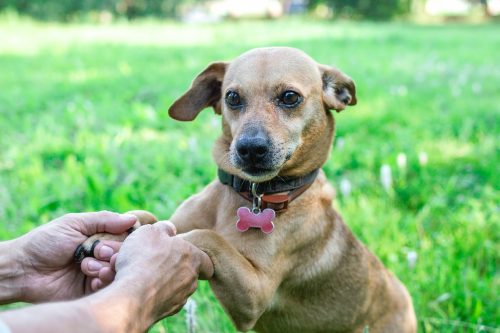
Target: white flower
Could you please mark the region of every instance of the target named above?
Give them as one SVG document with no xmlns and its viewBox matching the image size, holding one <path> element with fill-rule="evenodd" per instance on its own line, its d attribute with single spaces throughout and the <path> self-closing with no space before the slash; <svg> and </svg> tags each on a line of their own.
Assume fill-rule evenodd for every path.
<svg viewBox="0 0 500 333">
<path fill-rule="evenodd" d="M 198 146 L 198 142 L 196 138 L 197 137 L 190 137 L 188 140 L 188 145 L 190 150 L 194 152 L 197 151 Z"/>
<path fill-rule="evenodd" d="M 340 150 L 344 147 L 345 143 L 345 139 L 341 137 L 340 137 L 336 139 L 335 143 L 335 147 L 339 150 Z"/>
<path fill-rule="evenodd" d="M 403 153 L 399 153 L 397 156 L 397 164 L 399 168 L 403 170 L 406 169 L 407 163 L 407 156 Z"/>
<path fill-rule="evenodd" d="M 391 169 L 389 165 L 385 164 L 381 166 L 380 173 L 380 178 L 382 185 L 386 191 L 389 191 L 391 189 L 392 183 L 392 178 Z"/>
<path fill-rule="evenodd" d="M 434 302 L 439 303 L 443 302 L 447 300 L 451 297 L 451 294 L 447 292 L 443 294 L 442 294 L 435 299 Z"/>
<path fill-rule="evenodd" d="M 415 267 L 418 256 L 417 252 L 413 251 L 409 251 L 407 254 L 407 260 L 409 268 L 412 269 Z"/>
<path fill-rule="evenodd" d="M 343 197 L 348 197 L 350 194 L 352 190 L 352 186 L 349 180 L 345 178 L 343 178 L 340 182 L 340 191 Z"/>
<path fill-rule="evenodd" d="M 472 92 L 475 94 L 479 94 L 481 92 L 482 88 L 481 84 L 477 82 L 474 82 L 471 87 L 472 88 Z"/>
<path fill-rule="evenodd" d="M 428 157 L 427 153 L 423 152 L 420 152 L 418 155 L 419 162 L 421 166 L 423 166 L 427 165 L 428 161 Z"/>
<path fill-rule="evenodd" d="M 196 309 L 197 305 L 195 301 L 191 298 L 189 298 L 184 306 L 184 310 L 186 311 L 186 322 L 187 330 L 189 333 L 193 333 L 195 332 L 196 322 Z"/>
<path fill-rule="evenodd" d="M 406 96 L 408 92 L 408 90 L 406 86 L 403 85 L 398 87 L 398 94 L 401 96 Z"/>
<path fill-rule="evenodd" d="M 218 117 L 213 117 L 210 122 L 210 125 L 214 128 L 218 129 L 220 126 L 220 121 Z"/>
<path fill-rule="evenodd" d="M 414 76 L 416 82 L 423 82 L 426 78 L 426 77 L 423 71 L 416 71 L 415 76 L 415 78 Z"/>
<path fill-rule="evenodd" d="M 400 85 L 396 86 L 391 86 L 389 90 L 389 93 L 393 95 L 402 96 L 406 96 L 408 92 L 408 88 L 404 85 Z"/>
</svg>

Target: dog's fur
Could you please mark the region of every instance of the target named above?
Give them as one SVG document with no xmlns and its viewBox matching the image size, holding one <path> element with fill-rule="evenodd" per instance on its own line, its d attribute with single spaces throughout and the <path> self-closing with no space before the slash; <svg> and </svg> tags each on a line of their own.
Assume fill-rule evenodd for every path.
<svg viewBox="0 0 500 333">
<path fill-rule="evenodd" d="M 219 300 L 239 330 L 244 331 L 252 329 L 262 333 L 361 332 L 368 326 L 370 333 L 416 333 L 416 321 L 410 296 L 399 280 L 391 274 L 369 250 L 356 239 L 332 206 L 334 191 L 321 171 L 311 187 L 289 205 L 287 210 L 277 215 L 274 232 L 268 235 L 254 229 L 241 233 L 235 228 L 237 208 L 252 205 L 229 187 L 216 180 L 182 204 L 171 218 L 181 236 L 207 253 L 213 261 L 215 272 L 210 284 Z M 222 134 L 215 144 L 213 154 L 218 167 L 229 173 L 254 182 L 267 181 L 276 176 L 299 177 L 321 167 L 329 156 L 334 132 L 334 119 L 330 110 L 340 111 L 356 102 L 355 86 L 352 80 L 337 69 L 318 64 L 301 51 L 290 48 L 265 48 L 249 51 L 230 63 L 219 62 L 209 65 L 194 81 L 190 89 L 171 106 L 169 113 L 172 118 L 185 121 L 193 120 L 203 108 L 210 106 L 222 117 Z M 269 151 L 257 169 L 248 167 L 238 156 L 236 145 L 241 138 L 259 134 L 267 138 Z M 280 95 L 287 90 L 299 93 L 302 100 L 296 107 L 288 108 L 279 103 Z M 229 107 L 224 98 L 228 91 L 237 91 L 242 98 L 243 106 L 236 110 Z"/>
<path fill-rule="evenodd" d="M 185 201 L 171 218 L 181 236 L 208 253 L 214 264 L 215 274 L 210 283 L 217 297 L 239 330 L 276 333 L 337 332 L 361 332 L 368 326 L 370 333 L 405 333 L 416 332 L 416 321 L 410 296 L 399 280 L 386 270 L 377 258 L 354 237 L 332 206 L 334 191 L 321 171 L 311 188 L 290 204 L 287 210 L 276 217 L 274 233 L 267 235 L 255 229 L 240 233 L 235 227 L 237 208 L 251 205 L 229 187 L 215 181 L 198 194 Z M 218 167 L 229 173 L 254 182 L 262 182 L 277 176 L 302 176 L 323 165 L 329 156 L 334 130 L 334 120 L 329 110 L 341 110 L 356 103 L 354 81 L 336 69 L 315 63 L 310 57 L 298 50 L 290 48 L 264 48 L 249 51 L 230 63 L 212 63 L 194 81 L 191 88 L 173 104 L 169 111 L 170 116 L 179 120 L 193 120 L 203 108 L 210 106 L 222 116 L 222 135 L 216 142 L 213 154 Z M 249 169 L 239 158 L 235 146 L 241 138 L 257 132 L 266 134 L 269 144 L 269 153 L 260 170 Z M 284 108 L 278 101 L 280 94 L 287 90 L 296 91 L 302 98 L 302 102 L 295 108 Z M 225 103 L 224 97 L 228 91 L 237 91 L 244 102 L 242 108 L 234 110 Z"/>
</svg>

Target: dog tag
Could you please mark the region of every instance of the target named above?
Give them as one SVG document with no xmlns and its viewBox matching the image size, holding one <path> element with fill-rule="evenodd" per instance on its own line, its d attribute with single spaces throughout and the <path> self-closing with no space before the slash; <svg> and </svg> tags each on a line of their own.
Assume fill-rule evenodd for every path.
<svg viewBox="0 0 500 333">
<path fill-rule="evenodd" d="M 241 232 L 247 231 L 250 228 L 257 228 L 261 229 L 263 233 L 269 234 L 274 230 L 274 226 L 273 221 L 276 215 L 274 209 L 267 208 L 262 211 L 259 210 L 254 213 L 249 208 L 245 207 L 240 207 L 237 211 L 238 220 L 236 224 L 236 228 Z"/>
</svg>

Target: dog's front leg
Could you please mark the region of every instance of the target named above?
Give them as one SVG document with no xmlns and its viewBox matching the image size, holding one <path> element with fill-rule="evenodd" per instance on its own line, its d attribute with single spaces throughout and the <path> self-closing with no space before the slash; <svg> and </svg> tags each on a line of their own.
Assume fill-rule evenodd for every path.
<svg viewBox="0 0 500 333">
<path fill-rule="evenodd" d="M 265 273 L 257 268 L 221 236 L 210 230 L 195 230 L 179 236 L 187 240 L 208 254 L 214 265 L 214 275 L 210 281 L 211 286 L 217 297 L 232 319 L 238 330 L 247 331 L 253 328 L 255 324 L 271 301 L 280 280 L 279 272 Z"/>
</svg>

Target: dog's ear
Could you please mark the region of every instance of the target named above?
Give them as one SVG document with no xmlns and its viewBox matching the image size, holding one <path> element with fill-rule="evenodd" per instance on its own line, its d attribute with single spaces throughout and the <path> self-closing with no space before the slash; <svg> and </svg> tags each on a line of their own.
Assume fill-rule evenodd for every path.
<svg viewBox="0 0 500 333">
<path fill-rule="evenodd" d="M 330 110 L 335 110 L 339 112 L 345 109 L 347 105 L 355 105 L 357 102 L 355 85 L 352 79 L 337 69 L 329 66 L 319 65 L 322 79 L 323 89 L 323 101 L 326 107 Z"/>
<path fill-rule="evenodd" d="M 196 118 L 200 111 L 209 106 L 213 107 L 216 113 L 221 114 L 221 108 L 220 104 L 221 96 L 221 89 L 222 83 L 228 63 L 222 62 L 217 62 L 211 64 L 195 78 L 189 90 L 177 100 L 174 103 L 169 109 L 169 116 L 176 120 L 185 121 L 190 121 Z"/>
</svg>

